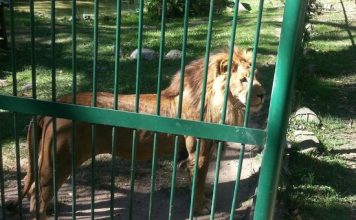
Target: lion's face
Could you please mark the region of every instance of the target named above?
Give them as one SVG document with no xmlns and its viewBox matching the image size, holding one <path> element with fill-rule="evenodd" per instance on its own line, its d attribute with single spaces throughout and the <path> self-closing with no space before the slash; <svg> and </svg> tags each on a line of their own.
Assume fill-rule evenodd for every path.
<svg viewBox="0 0 356 220">
<path fill-rule="evenodd" d="M 248 91 L 248 87 L 250 79 L 251 63 L 251 52 L 244 50 L 235 50 L 233 58 L 233 62 L 232 66 L 230 84 L 229 88 L 232 98 L 238 100 L 241 104 L 245 106 L 247 102 Z M 263 87 L 257 78 L 257 69 L 255 72 L 252 84 L 252 91 L 250 105 L 250 112 L 256 112 L 260 110 L 263 104 L 265 96 L 265 91 Z M 213 60 L 217 68 L 215 74 L 215 80 L 221 81 L 225 81 L 227 77 L 227 73 L 228 57 L 226 53 L 225 53 Z M 217 80 L 221 78 L 223 80 Z"/>
</svg>

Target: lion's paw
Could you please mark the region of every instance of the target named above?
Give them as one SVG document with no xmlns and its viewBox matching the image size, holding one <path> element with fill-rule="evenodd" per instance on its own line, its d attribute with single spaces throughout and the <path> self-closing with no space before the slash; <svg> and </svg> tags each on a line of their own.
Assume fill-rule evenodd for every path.
<svg viewBox="0 0 356 220">
<path fill-rule="evenodd" d="M 204 198 L 204 200 L 197 203 L 195 209 L 196 214 L 201 215 L 206 215 L 210 214 L 212 201 L 210 199 L 206 198 Z"/>
</svg>

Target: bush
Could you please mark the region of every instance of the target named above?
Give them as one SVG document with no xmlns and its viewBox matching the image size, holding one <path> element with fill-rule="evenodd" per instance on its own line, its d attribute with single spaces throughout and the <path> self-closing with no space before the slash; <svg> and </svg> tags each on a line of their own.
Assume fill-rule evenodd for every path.
<svg viewBox="0 0 356 220">
<path fill-rule="evenodd" d="M 167 0 L 167 9 L 166 13 L 167 17 L 177 17 L 182 16 L 184 12 L 185 2 L 184 0 Z M 190 2 L 190 14 L 193 15 L 208 15 L 209 12 L 210 0 L 194 0 Z M 146 0 L 144 6 L 145 11 L 150 17 L 155 18 L 160 18 L 162 10 L 162 0 Z M 229 4 L 229 0 L 215 0 L 214 3 L 214 11 L 219 13 L 223 11 Z"/>
</svg>

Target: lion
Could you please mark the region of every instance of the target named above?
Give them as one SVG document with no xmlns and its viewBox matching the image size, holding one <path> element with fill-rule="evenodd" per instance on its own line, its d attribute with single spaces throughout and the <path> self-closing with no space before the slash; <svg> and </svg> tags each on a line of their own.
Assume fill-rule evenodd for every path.
<svg viewBox="0 0 356 220">
<path fill-rule="evenodd" d="M 57 188 L 58 190 L 71 173 L 72 144 L 72 120 L 57 118 L 55 131 L 53 129 L 53 118 L 48 116 L 40 116 L 37 120 L 39 158 L 38 162 L 39 184 L 39 212 L 42 219 L 46 219 L 46 210 L 53 196 L 52 144 L 54 132 L 57 134 Z M 247 101 L 248 87 L 251 65 L 251 51 L 235 48 L 233 55 L 230 81 L 227 102 L 226 118 L 225 124 L 241 126 L 244 118 L 245 106 Z M 213 123 L 220 123 L 227 77 L 228 52 L 219 52 L 210 56 L 206 86 L 206 94 L 203 121 Z M 208 200 L 205 196 L 205 183 L 214 140 L 200 139 L 201 145 L 198 161 L 195 161 L 196 144 L 197 138 L 190 136 L 179 136 L 180 140 L 179 150 L 187 152 L 186 166 L 192 178 L 194 171 L 194 164 L 198 163 L 196 196 L 194 210 L 198 213 L 203 213 L 209 210 Z M 182 119 L 199 120 L 203 80 L 204 59 L 200 58 L 188 64 L 185 68 L 182 108 Z M 169 86 L 161 94 L 161 102 L 160 111 L 162 117 L 176 117 L 178 108 L 180 75 L 178 71 L 173 77 Z M 76 163 L 77 167 L 92 157 L 90 147 L 92 134 L 91 124 L 76 121 L 75 125 L 76 133 L 76 148 L 77 152 Z M 29 151 L 27 173 L 24 179 L 23 197 L 27 195 L 30 201 L 30 212 L 34 214 L 36 210 L 35 191 L 35 184 L 33 170 L 33 162 L 31 140 L 33 126 L 29 126 L 27 140 Z M 137 130 L 137 160 L 151 160 L 153 147 L 153 131 Z M 117 156 L 127 159 L 131 158 L 132 135 L 133 129 L 122 127 L 117 127 Z M 96 154 L 111 153 L 112 126 L 96 125 Z M 256 77 L 252 81 L 251 112 L 256 112 L 261 109 L 266 92 Z M 173 146 L 175 135 L 170 134 L 158 133 L 158 156 L 170 155 L 175 151 Z M 155 114 L 156 94 L 141 94 L 139 101 L 139 112 L 146 114 Z M 114 95 L 106 92 L 97 92 L 97 107 L 104 108 L 114 108 Z M 118 95 L 119 110 L 134 111 L 135 107 L 135 95 Z M 92 101 L 92 93 L 88 92 L 77 93 L 76 100 L 77 105 L 90 106 Z M 58 103 L 71 103 L 72 95 L 59 98 Z"/>
</svg>

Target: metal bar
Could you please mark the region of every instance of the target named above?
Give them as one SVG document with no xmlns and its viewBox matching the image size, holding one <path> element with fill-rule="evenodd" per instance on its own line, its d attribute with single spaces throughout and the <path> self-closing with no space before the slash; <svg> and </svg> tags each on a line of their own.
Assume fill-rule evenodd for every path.
<svg viewBox="0 0 356 220">
<path fill-rule="evenodd" d="M 212 33 L 213 16 L 214 0 L 210 0 L 209 17 L 208 26 L 207 39 L 205 56 L 204 63 L 203 77 L 202 92 L 201 102 L 200 109 L 200 121 L 203 121 L 204 119 L 204 111 L 206 92 L 206 87 L 208 70 L 210 53 L 211 41 L 212 35 L 211 31 Z"/>
<path fill-rule="evenodd" d="M 31 49 L 31 68 L 32 90 L 32 98 L 35 99 L 37 98 L 36 80 L 35 47 L 35 33 L 34 28 L 35 24 L 34 11 L 34 0 L 30 0 L 29 2 L 30 12 L 30 27 Z M 33 142 L 30 144 L 33 144 L 33 157 L 34 165 L 35 187 L 35 207 L 36 205 L 35 215 L 38 220 L 39 216 L 39 186 L 38 165 L 38 159 L 37 155 L 38 151 L 37 140 L 37 119 L 35 115 L 33 117 Z"/>
<path fill-rule="evenodd" d="M 72 100 L 73 104 L 77 103 L 76 102 L 77 82 L 77 34 L 76 21 L 77 11 L 76 0 L 72 0 L 72 70 L 73 74 L 72 81 L 72 95 L 73 93 Z"/>
<path fill-rule="evenodd" d="M 189 10 L 190 0 L 186 0 L 185 3 L 184 15 L 184 19 L 182 46 L 181 68 L 180 75 L 179 94 L 178 105 L 177 118 L 181 118 L 182 110 L 183 97 L 184 81 L 185 64 L 187 39 L 188 31 Z M 176 137 L 175 140 L 174 154 L 173 161 L 173 167 L 171 185 L 170 205 L 169 206 L 169 220 L 172 219 L 173 213 L 174 196 L 175 192 L 175 184 L 177 164 L 177 157 L 179 141 L 179 137 Z"/>
<path fill-rule="evenodd" d="M 9 4 L 10 10 L 10 22 L 11 40 L 11 69 L 13 81 L 13 95 L 16 96 L 17 96 L 17 77 L 16 70 L 15 45 L 15 31 L 14 25 L 15 27 L 14 18 L 14 1 L 10 1 L 10 6 Z"/>
<path fill-rule="evenodd" d="M 142 43 L 142 39 L 143 19 L 143 9 L 144 5 L 143 0 L 139 0 L 139 11 L 138 32 L 138 41 L 137 56 L 136 77 L 136 86 L 135 95 L 136 93 L 135 102 L 135 112 L 137 113 L 139 112 L 139 108 L 140 86 L 141 64 Z M 133 132 L 132 152 L 131 163 L 130 193 L 129 210 L 129 219 L 132 219 L 133 204 L 135 175 L 136 164 L 137 140 L 136 129 L 134 129 Z"/>
<path fill-rule="evenodd" d="M 173 207 L 174 203 L 175 187 L 176 175 L 177 171 L 176 166 L 178 159 L 177 153 L 175 152 L 178 152 L 178 147 L 180 143 L 179 136 L 175 136 L 174 150 L 173 163 L 173 167 L 171 181 L 171 190 L 170 195 L 169 210 L 169 214 L 168 219 L 171 220 L 173 217 Z"/>
<path fill-rule="evenodd" d="M 221 125 L 225 123 L 226 116 L 226 112 L 228 97 L 228 93 L 229 89 L 230 81 L 232 66 L 232 59 L 234 51 L 234 45 L 237 26 L 237 21 L 239 4 L 239 0 L 235 1 L 234 9 L 233 20 L 232 19 L 233 25 L 231 31 L 230 43 L 229 52 L 229 56 L 227 72 L 228 76 L 227 77 L 224 96 L 224 103 L 222 111 L 221 121 Z M 218 146 L 218 152 L 215 171 L 213 193 L 213 194 L 210 219 L 214 219 L 215 206 L 216 204 L 217 190 L 219 179 L 219 172 L 220 168 L 221 156 L 222 147 L 223 143 L 219 141 Z"/>
<path fill-rule="evenodd" d="M 160 47 L 159 58 L 158 71 L 157 82 L 156 111 L 156 115 L 158 116 L 160 115 L 161 95 L 162 68 L 164 55 L 165 38 L 166 20 L 166 6 L 167 8 L 166 0 L 162 0 L 162 6 L 161 27 Z M 157 153 L 157 147 L 158 141 L 157 132 L 154 132 L 154 139 L 152 157 L 151 183 L 150 188 L 149 212 L 148 217 L 151 220 L 152 218 L 153 200 L 154 196 L 155 184 L 156 173 Z"/>
<path fill-rule="evenodd" d="M 35 61 L 35 36 L 34 27 L 35 23 L 34 16 L 34 0 L 30 0 L 29 2 L 30 6 L 30 32 L 31 50 L 31 68 L 32 86 L 32 95 L 34 99 L 35 99 L 37 95 L 36 88 L 36 70 Z"/>
<path fill-rule="evenodd" d="M 213 12 L 213 10 L 214 0 L 210 0 L 209 17 L 208 26 L 207 39 L 205 56 L 204 65 L 203 75 L 202 92 L 201 102 L 200 109 L 200 121 L 204 121 L 204 111 L 206 92 L 206 88 L 208 69 L 210 52 L 212 33 L 211 35 L 212 30 Z M 196 145 L 195 158 L 195 162 L 193 178 L 191 194 L 191 198 L 189 215 L 189 219 L 193 219 L 196 188 L 196 181 L 198 169 L 199 160 L 199 156 L 201 144 L 201 141 L 198 137 Z"/>
<path fill-rule="evenodd" d="M 229 48 L 229 55 L 227 72 L 227 76 L 225 88 L 224 98 L 224 102 L 222 111 L 221 122 L 223 124 L 225 123 L 226 115 L 226 111 L 228 98 L 228 94 L 230 83 L 231 74 L 232 68 L 232 62 L 234 51 L 235 38 L 236 34 L 237 24 L 238 11 L 239 5 L 239 0 L 236 0 L 235 2 L 233 18 L 233 22 L 232 20 L 233 25 L 231 31 L 230 43 Z"/>
<path fill-rule="evenodd" d="M 132 144 L 131 163 L 131 167 L 130 174 L 131 172 L 130 179 L 130 187 L 129 206 L 129 219 L 132 219 L 133 211 L 134 192 L 134 186 L 135 180 L 134 182 L 136 170 L 136 162 L 137 144 L 137 129 L 133 130 L 133 139 Z"/>
<path fill-rule="evenodd" d="M 157 145 L 158 141 L 157 132 L 155 132 L 154 135 L 153 152 L 152 160 L 151 177 L 150 193 L 149 208 L 149 213 L 148 215 L 149 219 L 152 219 L 153 211 L 152 213 L 153 207 L 153 202 L 155 186 L 156 171 L 157 155 Z"/>
<path fill-rule="evenodd" d="M 95 172 L 95 164 L 96 146 L 96 127 L 95 125 L 91 125 L 92 130 L 91 131 L 92 136 L 91 137 L 91 219 L 94 220 L 95 218 Z"/>
<path fill-rule="evenodd" d="M 230 220 L 233 220 L 234 218 L 236 204 L 238 197 L 239 183 L 240 183 L 242 167 L 243 163 L 245 148 L 245 144 L 241 144 L 241 150 L 240 150 L 238 166 L 235 183 L 234 187 L 234 191 L 231 208 L 230 215 Z"/>
<path fill-rule="evenodd" d="M 93 44 L 93 85 L 92 106 L 95 107 L 97 106 L 97 72 L 98 50 L 98 25 L 99 15 L 98 17 L 99 11 L 99 2 L 100 1 L 96 0 L 94 2 L 94 34 L 93 39 L 94 37 Z M 94 220 L 95 218 L 95 166 L 96 144 L 96 126 L 92 124 L 91 149 L 91 219 Z"/>
<path fill-rule="evenodd" d="M 194 172 L 192 183 L 191 198 L 190 206 L 189 217 L 190 220 L 192 220 L 193 219 L 194 209 L 195 196 L 197 181 L 198 166 L 199 162 L 199 157 L 200 151 L 201 141 L 198 137 L 196 145 L 195 157 Z"/>
<path fill-rule="evenodd" d="M 177 118 L 181 118 L 182 108 L 183 97 L 184 83 L 185 64 L 186 60 L 186 50 L 187 42 L 188 30 L 189 10 L 190 0 L 186 0 L 185 5 L 184 24 L 183 30 L 182 49 L 181 65 L 180 66 L 181 70 L 180 71 L 180 79 L 179 92 L 178 109 L 177 114 Z"/>
<path fill-rule="evenodd" d="M 252 61 L 249 80 L 248 83 L 248 92 L 245 112 L 244 119 L 244 127 L 248 127 L 249 114 L 250 110 L 250 101 L 252 93 L 252 89 L 255 71 L 257 52 L 259 41 L 261 26 L 263 7 L 264 0 L 260 0 L 259 5 L 257 20 L 257 24 L 256 28 L 254 44 L 253 52 Z M 239 185 L 240 181 L 244 155 L 245 151 L 245 143 L 241 144 L 241 148 L 239 158 L 238 166 L 235 183 L 233 197 L 230 214 L 230 220 L 234 219 L 235 210 L 237 199 L 238 201 Z"/>
<path fill-rule="evenodd" d="M 52 128 L 54 132 L 53 131 L 52 150 L 53 178 L 53 204 L 54 220 L 58 219 L 58 212 L 57 208 L 58 198 L 57 175 L 57 140 L 56 123 L 56 118 L 53 118 Z M 51 0 L 51 36 L 52 68 L 51 74 L 52 78 L 52 101 L 56 103 L 56 61 L 55 56 L 56 50 L 55 46 L 56 42 L 55 36 L 56 38 L 55 17 L 56 13 L 55 12 L 55 0 Z"/>
<path fill-rule="evenodd" d="M 13 116 L 14 137 L 15 143 L 16 167 L 17 186 L 18 198 L 18 209 L 19 217 L 21 220 L 23 216 L 22 209 L 22 202 L 21 197 L 22 199 L 21 180 L 21 173 L 20 156 L 20 152 L 19 139 L 17 131 L 17 113 L 15 112 L 14 111 Z M 11 68 L 13 83 L 13 96 L 17 96 L 17 77 L 16 68 L 15 47 L 15 36 L 14 25 L 15 27 L 14 20 L 14 2 L 10 0 L 10 6 L 9 4 L 10 12 L 10 20 L 11 42 Z"/>
<path fill-rule="evenodd" d="M 77 30 L 76 25 L 77 13 L 77 9 L 76 0 L 72 0 L 72 70 L 73 74 L 72 83 L 72 101 L 74 105 L 76 103 L 77 81 Z M 74 120 L 72 123 L 72 159 L 71 157 L 72 163 L 71 171 L 72 177 L 72 219 L 75 220 L 76 218 L 76 159 L 77 155 L 76 142 L 76 124 Z"/>
<path fill-rule="evenodd" d="M 266 131 L 252 128 L 243 128 L 235 126 L 219 124 L 213 124 L 204 122 L 181 119 L 171 118 L 153 115 L 140 114 L 132 112 L 116 111 L 111 109 L 97 108 L 86 106 L 58 103 L 30 99 L 10 96 L 0 95 L 0 108 L 12 111 L 16 111 L 28 114 L 46 115 L 59 118 L 64 118 L 91 123 L 102 124 L 113 126 L 127 127 L 173 134 L 182 135 L 189 135 L 201 138 L 215 140 L 236 142 L 259 145 L 264 145 L 265 141 Z M 46 111 L 46 109 L 51 109 L 51 112 Z M 159 126 L 157 121 L 160 121 Z"/>
<path fill-rule="evenodd" d="M 290 100 L 297 57 L 300 47 L 301 41 L 302 25 L 304 21 L 307 0 L 286 0 L 282 28 L 276 66 L 271 99 L 267 129 L 268 129 L 266 146 L 264 151 L 258 185 L 256 205 L 254 219 L 272 219 L 273 217 L 277 188 L 281 166 L 282 158 L 284 150 L 284 144 L 288 120 L 288 116 L 290 108 Z"/>
<path fill-rule="evenodd" d="M 1 180 L 0 184 L 1 198 L 1 205 L 4 207 L 5 207 L 5 196 L 4 184 L 4 180 L 3 163 L 3 156 L 2 147 L 0 147 L 0 182 Z M 2 218 L 5 219 L 6 219 L 6 212 L 5 208 L 4 209 L 3 207 L 1 212 L 2 214 Z"/>
<path fill-rule="evenodd" d="M 38 141 L 37 136 L 38 138 L 37 123 L 37 117 L 35 116 L 33 116 L 32 131 L 32 135 L 32 142 L 28 144 L 32 144 L 33 153 L 33 157 L 34 165 L 33 163 L 34 168 L 35 184 L 35 202 L 36 208 L 35 213 L 36 219 L 39 219 L 40 215 L 39 210 L 39 192 L 40 186 L 39 188 L 40 180 L 39 182 L 38 161 Z"/>
<path fill-rule="evenodd" d="M 121 0 L 117 0 L 117 7 L 116 11 L 117 15 L 116 20 L 116 29 L 115 50 L 115 68 L 114 89 L 114 109 L 117 110 L 118 108 L 118 79 L 120 59 L 120 40 L 121 18 Z M 116 160 L 117 148 L 116 150 L 117 142 L 117 129 L 113 126 L 112 133 L 112 151 L 111 170 L 111 174 L 110 203 L 110 219 L 114 219 L 114 202 L 115 196 L 114 192 L 115 182 L 115 168 Z"/>
<path fill-rule="evenodd" d="M 264 0 L 260 0 L 259 5 L 257 20 L 256 32 L 255 33 L 252 61 L 251 65 L 249 81 L 248 86 L 248 94 L 247 98 L 246 107 L 244 118 L 244 127 L 248 127 L 248 123 L 250 110 L 250 103 L 252 92 L 251 92 L 253 84 L 253 82 L 255 71 L 257 53 L 260 35 L 261 25 L 263 9 Z"/>
<path fill-rule="evenodd" d="M 14 138 L 15 142 L 16 167 L 17 180 L 18 198 L 18 208 L 19 218 L 22 219 L 22 200 L 21 179 L 21 171 L 20 158 L 20 154 L 19 137 L 17 131 L 17 114 L 15 111 L 13 114 Z"/>
<path fill-rule="evenodd" d="M 214 216 L 216 205 L 217 191 L 219 180 L 220 166 L 222 154 L 223 142 L 220 142 L 218 143 L 217 156 L 215 169 L 214 182 L 213 191 L 211 208 L 210 219 L 211 220 L 215 219 L 214 218 Z"/>
<path fill-rule="evenodd" d="M 136 87 L 135 94 L 136 92 L 135 105 L 135 112 L 139 112 L 139 105 L 140 87 L 140 82 L 141 66 L 141 62 L 142 44 L 142 38 L 143 20 L 143 9 L 144 5 L 143 4 L 143 0 L 140 0 L 139 3 L 139 11 L 138 38 L 137 58 L 136 75 Z"/>
<path fill-rule="evenodd" d="M 115 168 L 116 162 L 117 148 L 116 150 L 117 142 L 117 129 L 114 127 L 113 126 L 112 133 L 112 149 L 111 168 L 111 179 L 110 198 L 110 219 L 114 219 L 115 214 L 114 213 L 114 202 L 115 196 L 114 192 L 115 184 Z"/>
</svg>

